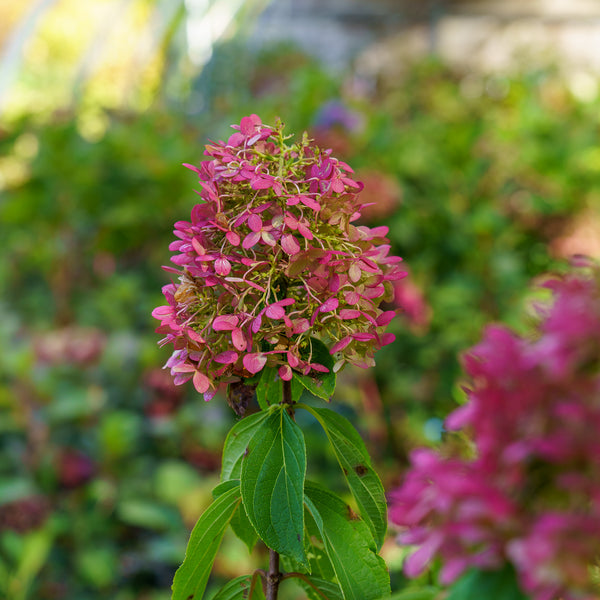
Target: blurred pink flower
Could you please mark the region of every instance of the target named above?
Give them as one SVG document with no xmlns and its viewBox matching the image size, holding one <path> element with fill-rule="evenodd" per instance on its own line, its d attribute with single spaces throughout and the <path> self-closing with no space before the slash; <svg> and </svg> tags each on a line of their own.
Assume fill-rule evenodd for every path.
<svg viewBox="0 0 600 600">
<path fill-rule="evenodd" d="M 99 360 L 106 344 L 106 336 L 100 329 L 69 326 L 61 329 L 52 330 L 35 336 L 33 343 L 34 353 L 39 362 L 52 365 L 66 363 L 83 366 L 94 364 Z"/>
<path fill-rule="evenodd" d="M 590 577 L 590 566 L 597 565 L 600 552 L 600 331 L 600 269 L 589 270 L 545 283 L 554 291 L 554 304 L 540 311 L 539 334 L 531 339 L 520 337 L 499 324 L 487 328 L 483 340 L 464 357 L 464 366 L 469 379 L 468 402 L 453 412 L 446 421 L 448 430 L 461 430 L 473 440 L 466 457 L 442 458 L 433 450 L 419 450 L 413 454 L 412 465 L 399 489 L 391 493 L 390 520 L 401 527 L 400 542 L 420 546 L 404 565 L 408 576 L 419 574 L 435 555 L 443 559 L 442 580 L 449 583 L 469 567 L 494 567 L 511 560 L 516 570 L 522 587 L 535 600 L 597 598 L 600 590 Z"/>
<path fill-rule="evenodd" d="M 414 281 L 412 277 L 408 277 L 394 282 L 395 305 L 401 309 L 401 313 L 406 319 L 413 329 L 419 331 L 426 331 L 431 320 L 432 314 L 432 310 L 425 298 L 422 290 Z"/>
</svg>

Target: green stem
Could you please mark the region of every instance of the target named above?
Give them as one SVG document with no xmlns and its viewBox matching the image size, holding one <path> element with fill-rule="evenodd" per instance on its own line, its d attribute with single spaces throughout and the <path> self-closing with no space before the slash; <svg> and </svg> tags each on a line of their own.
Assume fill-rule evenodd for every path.
<svg viewBox="0 0 600 600">
<path fill-rule="evenodd" d="M 277 600 L 279 585 L 284 577 L 279 568 L 279 555 L 274 549 L 269 549 L 269 570 L 266 579 L 266 600 Z M 283 394 L 282 403 L 288 405 L 288 411 L 293 418 L 293 403 L 291 385 L 291 381 L 282 380 L 283 387 L 282 394 Z"/>
</svg>

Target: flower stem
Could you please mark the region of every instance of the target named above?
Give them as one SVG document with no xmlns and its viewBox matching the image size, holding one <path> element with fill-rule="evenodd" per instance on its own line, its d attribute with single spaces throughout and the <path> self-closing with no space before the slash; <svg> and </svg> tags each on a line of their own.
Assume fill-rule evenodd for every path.
<svg viewBox="0 0 600 600">
<path fill-rule="evenodd" d="M 282 403 L 290 406 L 293 404 L 291 386 L 291 381 L 287 381 L 283 380 L 282 382 L 283 386 L 283 391 L 282 389 L 283 394 Z"/>
<path fill-rule="evenodd" d="M 279 585 L 284 576 L 280 571 L 279 566 L 279 562 L 280 558 L 278 553 L 274 549 L 269 549 L 269 570 L 266 579 L 266 600 L 277 600 Z M 282 380 L 282 395 L 283 393 L 282 403 L 287 405 L 292 417 L 293 417 L 293 403 L 291 385 L 291 381 Z"/>
<path fill-rule="evenodd" d="M 279 569 L 279 555 L 275 550 L 269 549 L 269 569 L 266 580 L 266 600 L 277 600 L 279 585 L 282 578 L 282 575 Z"/>
</svg>

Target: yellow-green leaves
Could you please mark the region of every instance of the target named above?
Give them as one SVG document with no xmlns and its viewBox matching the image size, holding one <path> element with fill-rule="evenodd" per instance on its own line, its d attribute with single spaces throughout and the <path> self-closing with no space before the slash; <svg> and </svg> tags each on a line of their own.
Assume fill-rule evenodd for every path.
<svg viewBox="0 0 600 600">
<path fill-rule="evenodd" d="M 201 516 L 193 530 L 188 545 L 184 562 L 175 574 L 172 590 L 172 600 L 201 600 L 210 574 L 215 557 L 226 529 L 233 515 L 241 501 L 239 485 L 232 485 L 230 489 L 218 497 Z"/>
</svg>

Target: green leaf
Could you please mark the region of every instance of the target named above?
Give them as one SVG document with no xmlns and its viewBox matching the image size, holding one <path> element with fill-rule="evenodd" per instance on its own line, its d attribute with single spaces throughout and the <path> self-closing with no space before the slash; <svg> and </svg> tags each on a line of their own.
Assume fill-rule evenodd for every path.
<svg viewBox="0 0 600 600">
<path fill-rule="evenodd" d="M 220 483 L 213 488 L 212 493 L 213 499 L 217 500 L 216 499 L 225 493 L 233 489 L 239 488 L 240 483 L 238 479 L 232 479 Z"/>
<path fill-rule="evenodd" d="M 171 506 L 167 506 L 159 503 L 144 499 L 131 498 L 120 502 L 117 505 L 116 514 L 119 519 L 127 524 L 159 531 L 177 528 L 181 525 L 181 516 L 178 510 Z"/>
<path fill-rule="evenodd" d="M 237 578 L 227 583 L 224 587 L 219 590 L 212 600 L 264 600 L 265 597 L 262 590 L 262 586 L 259 578 L 257 578 L 251 598 L 249 594 L 252 581 L 252 576 L 248 575 L 237 577 Z"/>
<path fill-rule="evenodd" d="M 334 570 L 345 600 L 377 600 L 390 594 L 390 581 L 386 565 L 382 558 L 377 555 L 373 538 L 367 525 L 353 514 L 349 506 L 333 493 L 311 482 L 307 482 L 305 488 L 307 508 L 315 520 L 326 551 Z"/>
<path fill-rule="evenodd" d="M 291 384 L 292 402 L 298 402 L 300 399 L 303 393 L 306 389 L 304 385 L 299 380 L 298 376 L 297 375 L 292 377 Z"/>
<path fill-rule="evenodd" d="M 311 600 L 344 600 L 344 597 L 338 584 L 330 581 L 311 576 L 307 576 L 304 578 L 298 578 L 298 582 L 307 593 Z"/>
<path fill-rule="evenodd" d="M 308 564 L 302 564 L 288 557 L 282 556 L 281 561 L 284 570 L 288 572 L 297 572 L 324 580 L 331 581 L 336 581 L 336 575 L 328 556 L 320 539 L 321 535 L 320 530 L 317 526 L 311 514 L 306 507 L 306 497 L 305 499 L 305 550 L 308 560 Z"/>
<path fill-rule="evenodd" d="M 248 517 L 243 504 L 241 504 L 239 508 L 235 513 L 231 521 L 232 528 L 237 537 L 248 547 L 248 551 L 251 552 L 258 540 L 258 536 Z"/>
<path fill-rule="evenodd" d="M 185 560 L 175 574 L 172 588 L 173 592 L 172 600 L 200 600 L 204 592 L 216 554 L 220 545 L 225 531 L 241 500 L 239 487 L 236 486 L 218 497 L 201 516 L 192 531 L 186 552 Z"/>
<path fill-rule="evenodd" d="M 506 564 L 502 569 L 494 571 L 487 570 L 471 569 L 456 582 L 451 588 L 446 600 L 480 600 L 484 598 L 487 600 L 527 600 L 527 597 L 519 588 L 515 572 L 511 565 Z"/>
<path fill-rule="evenodd" d="M 268 415 L 268 411 L 261 411 L 261 412 L 250 415 L 237 422 L 230 431 L 225 441 L 222 459 L 221 480 L 223 482 L 232 479 L 240 479 L 242 459 L 246 451 L 249 442 L 260 426 L 262 422 Z"/>
<path fill-rule="evenodd" d="M 283 390 L 282 381 L 279 376 L 276 368 L 272 367 L 265 367 L 262 371 L 258 385 L 256 389 L 257 400 L 259 405 L 262 410 L 267 410 L 269 406 L 281 403 L 283 399 Z"/>
<path fill-rule="evenodd" d="M 323 428 L 330 442 L 351 491 L 356 501 L 361 515 L 371 530 L 379 551 L 384 541 L 387 527 L 387 509 L 383 485 L 373 468 L 369 454 L 361 437 L 349 421 L 337 413 L 327 408 L 317 408 L 298 403 L 298 408 L 303 408 L 310 412 L 319 422 Z"/>
<path fill-rule="evenodd" d="M 247 452 L 242 459 L 241 480 L 241 490 L 243 502 L 248 517 L 260 537 L 268 547 L 301 563 L 306 564 L 303 542 L 304 526 L 303 490 L 306 468 L 306 452 L 304 438 L 301 430 L 293 421 L 283 406 L 277 406 L 261 424 L 248 444 Z"/>
<path fill-rule="evenodd" d="M 304 349 L 301 353 L 303 359 L 322 364 L 329 369 L 329 373 L 320 373 L 317 375 L 304 375 L 294 372 L 293 377 L 298 381 L 310 392 L 314 395 L 327 401 L 329 401 L 334 392 L 336 384 L 336 376 L 333 370 L 333 360 L 325 344 L 316 338 L 310 338 L 308 348 Z"/>
</svg>

